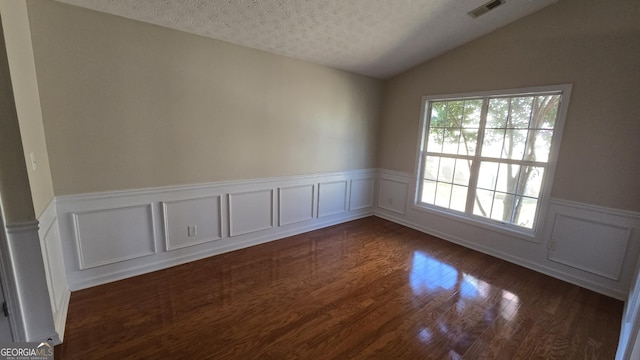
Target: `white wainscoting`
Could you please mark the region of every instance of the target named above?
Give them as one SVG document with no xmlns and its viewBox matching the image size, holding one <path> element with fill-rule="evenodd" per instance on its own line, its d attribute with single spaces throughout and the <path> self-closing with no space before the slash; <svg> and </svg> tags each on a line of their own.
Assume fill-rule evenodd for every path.
<svg viewBox="0 0 640 360">
<path fill-rule="evenodd" d="M 279 207 L 279 226 L 283 226 L 297 223 L 312 220 L 314 216 L 315 184 L 305 184 L 301 185 L 286 187 L 280 187 L 278 190 L 279 197 L 278 201 Z"/>
<path fill-rule="evenodd" d="M 86 269 L 141 257 L 156 253 L 155 232 L 152 203 L 139 205 L 81 212 L 77 212 L 72 214 L 75 231 L 75 239 L 80 269 Z"/>
<path fill-rule="evenodd" d="M 162 202 L 162 207 L 164 224 L 165 248 L 168 251 L 221 239 L 222 237 L 222 224 L 221 197 L 218 195 L 198 198 Z M 194 234 L 189 234 L 189 227 L 193 227 Z"/>
<path fill-rule="evenodd" d="M 624 299 L 627 295 L 636 260 L 640 251 L 640 214 L 551 199 L 549 206 L 541 218 L 538 241 L 534 242 L 448 216 L 413 207 L 415 183 L 413 175 L 394 171 L 370 169 L 353 171 L 148 189 L 65 196 L 56 198 L 58 238 L 55 220 L 49 220 L 41 235 L 46 243 L 44 251 L 54 253 L 56 240 L 61 244 L 69 287 L 74 290 L 101 284 L 324 227 L 374 214 L 381 217 L 616 298 Z M 65 290 L 52 290 L 52 307 L 61 302 Z M 54 259 L 45 264 L 54 274 L 62 263 Z M 62 289 L 59 277 L 47 280 Z M 189 235 L 188 228 L 195 225 L 195 234 Z"/>
<path fill-rule="evenodd" d="M 14 342 L 36 342 L 51 341 L 56 344 L 61 342 L 56 331 L 48 281 L 49 276 L 46 272 L 39 232 L 39 224 L 37 220 L 18 223 L 5 224 L 6 243 L 3 242 L 1 254 L 2 260 L 2 266 L 5 266 L 3 281 L 3 285 L 7 287 L 7 302 L 9 313 L 9 319 Z"/>
<path fill-rule="evenodd" d="M 349 209 L 351 211 L 365 208 L 369 208 L 374 205 L 375 183 L 375 178 L 365 178 L 363 179 L 352 179 L 350 183 L 350 194 Z"/>
<path fill-rule="evenodd" d="M 548 246 L 548 258 L 553 261 L 614 280 L 620 280 L 621 274 L 633 235 L 634 228 L 639 230 L 639 217 L 633 214 L 566 201 L 556 200 L 551 203 L 550 213 L 554 215 L 554 220 L 550 227 L 550 232 Z M 575 249 L 590 249 L 589 253 Z"/>
<path fill-rule="evenodd" d="M 389 171 L 380 172 L 380 183 L 378 199 L 378 207 L 396 213 L 405 215 L 407 202 L 409 198 L 408 193 L 409 180 L 406 174 Z"/>
<path fill-rule="evenodd" d="M 157 270 L 351 220 L 372 215 L 374 207 L 376 169 L 249 180 L 221 182 L 206 184 L 62 196 L 56 198 L 59 230 L 69 286 L 73 291 Z"/>
<path fill-rule="evenodd" d="M 502 232 L 493 231 L 488 227 L 412 206 L 415 188 L 413 175 L 380 169 L 379 176 L 378 205 L 374 213 L 378 216 L 418 230 L 563 280 L 621 300 L 626 299 L 640 250 L 640 214 L 556 199 L 551 199 L 548 208 L 543 212 L 536 242 Z"/>
<path fill-rule="evenodd" d="M 63 341 L 66 320 L 70 297 L 70 291 L 67 282 L 64 259 L 63 257 L 55 205 L 55 199 L 53 199 L 42 213 L 39 219 L 39 235 L 51 305 L 54 321 L 54 325 L 60 341 Z"/>
<path fill-rule="evenodd" d="M 323 182 L 319 184 L 318 207 L 318 217 L 323 217 L 342 213 L 346 211 L 348 198 L 347 193 L 347 180 L 342 180 L 340 181 Z"/>
<path fill-rule="evenodd" d="M 273 189 L 267 189 L 261 190 L 244 192 L 228 194 L 229 222 L 229 235 L 230 237 L 256 232 L 269 229 L 273 227 L 273 218 L 274 214 L 273 209 L 274 205 L 273 200 Z"/>
</svg>

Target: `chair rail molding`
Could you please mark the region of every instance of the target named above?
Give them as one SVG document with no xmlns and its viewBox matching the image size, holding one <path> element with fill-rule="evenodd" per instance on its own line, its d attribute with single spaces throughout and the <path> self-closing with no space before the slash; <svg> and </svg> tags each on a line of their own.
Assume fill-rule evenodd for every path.
<svg viewBox="0 0 640 360">
<path fill-rule="evenodd" d="M 305 232 L 373 215 L 377 169 L 360 169 L 348 171 L 166 187 L 60 196 L 55 201 L 61 245 L 69 288 L 77 290 L 106 283 Z"/>
</svg>

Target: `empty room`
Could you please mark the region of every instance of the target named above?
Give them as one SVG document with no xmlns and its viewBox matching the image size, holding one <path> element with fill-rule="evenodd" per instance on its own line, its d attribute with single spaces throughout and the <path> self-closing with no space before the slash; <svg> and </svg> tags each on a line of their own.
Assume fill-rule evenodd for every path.
<svg viewBox="0 0 640 360">
<path fill-rule="evenodd" d="M 20 346 L 60 359 L 640 359 L 640 140 L 640 3 L 636 0 L 597 1 L 593 0 L 263 0 L 0 0 L 2 50 L 0 54 L 0 279 L 3 308 L 0 355 Z"/>
</svg>

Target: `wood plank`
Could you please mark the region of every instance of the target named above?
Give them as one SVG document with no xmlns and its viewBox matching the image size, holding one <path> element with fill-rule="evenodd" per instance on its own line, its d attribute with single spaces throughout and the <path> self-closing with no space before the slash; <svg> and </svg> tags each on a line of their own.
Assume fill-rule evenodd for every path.
<svg viewBox="0 0 640 360">
<path fill-rule="evenodd" d="M 415 359 L 532 359 L 541 358 L 584 359 L 612 359 L 615 353 L 623 306 L 622 302 L 375 217 L 370 217 L 81 291 L 72 293 L 64 343 L 56 347 L 56 359 L 130 358 L 213 359 Z"/>
</svg>

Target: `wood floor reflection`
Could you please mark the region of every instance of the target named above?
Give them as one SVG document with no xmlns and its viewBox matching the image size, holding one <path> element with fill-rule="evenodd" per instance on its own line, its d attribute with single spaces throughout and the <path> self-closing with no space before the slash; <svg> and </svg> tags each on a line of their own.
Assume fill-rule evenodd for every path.
<svg viewBox="0 0 640 360">
<path fill-rule="evenodd" d="M 133 278 L 72 293 L 64 344 L 56 346 L 56 359 L 401 359 L 614 359 L 623 306 L 621 302 L 375 217 L 370 217 Z"/>
</svg>

